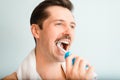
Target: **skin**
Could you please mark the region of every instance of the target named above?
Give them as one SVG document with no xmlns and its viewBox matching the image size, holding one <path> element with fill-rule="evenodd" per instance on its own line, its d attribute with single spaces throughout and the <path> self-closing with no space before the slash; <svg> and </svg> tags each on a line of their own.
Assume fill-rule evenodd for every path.
<svg viewBox="0 0 120 80">
<path fill-rule="evenodd" d="M 78 56 L 73 54 L 68 57 L 67 56 L 66 63 L 66 75 L 63 71 L 61 67 L 61 62 L 65 61 L 64 57 L 64 53 L 60 51 L 60 50 L 56 45 L 56 40 L 63 40 L 71 42 L 69 43 L 71 44 L 74 38 L 74 34 L 75 24 L 74 18 L 71 12 L 66 8 L 65 8 L 58 6 L 53 6 L 46 9 L 50 14 L 50 15 L 43 23 L 43 30 L 41 30 L 37 24 L 32 24 L 31 30 L 33 35 L 36 39 L 37 43 L 36 44 L 35 52 L 36 58 L 36 68 L 39 74 L 42 78 L 43 79 L 54 79 L 63 80 L 67 79 L 74 80 L 72 79 L 83 80 L 91 80 L 93 77 L 93 73 L 94 69 L 93 68 L 87 61 L 82 58 Z M 75 63 L 73 66 L 72 63 L 71 64 L 73 58 L 76 58 Z M 70 37 L 70 39 L 65 39 L 64 36 L 66 36 L 66 35 Z M 85 71 L 85 66 L 87 65 L 90 67 L 86 70 Z M 14 78 L 16 75 L 17 74 L 14 74 Z M 69 44 L 68 49 L 70 46 Z"/>
<path fill-rule="evenodd" d="M 2 80 L 18 80 L 17 77 L 17 76 L 16 72 L 13 73 L 3 78 Z"/>
</svg>

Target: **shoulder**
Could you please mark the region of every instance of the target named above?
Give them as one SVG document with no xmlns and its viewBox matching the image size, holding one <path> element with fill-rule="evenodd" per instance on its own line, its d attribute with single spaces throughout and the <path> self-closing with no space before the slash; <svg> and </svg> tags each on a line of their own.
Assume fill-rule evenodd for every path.
<svg viewBox="0 0 120 80">
<path fill-rule="evenodd" d="M 3 78 L 2 80 L 18 80 L 17 77 L 17 73 L 15 72 Z"/>
</svg>

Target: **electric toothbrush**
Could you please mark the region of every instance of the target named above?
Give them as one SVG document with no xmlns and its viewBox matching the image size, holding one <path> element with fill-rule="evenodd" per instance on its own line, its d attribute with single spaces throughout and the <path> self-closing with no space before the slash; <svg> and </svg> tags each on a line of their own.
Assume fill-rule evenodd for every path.
<svg viewBox="0 0 120 80">
<path fill-rule="evenodd" d="M 66 59 L 69 55 L 71 55 L 70 51 L 67 51 L 63 49 L 60 45 L 61 45 L 61 42 L 58 42 L 57 45 L 60 49 L 60 50 L 64 52 L 65 54 L 64 58 Z M 72 65 L 74 65 L 75 59 L 74 57 L 72 60 Z"/>
</svg>

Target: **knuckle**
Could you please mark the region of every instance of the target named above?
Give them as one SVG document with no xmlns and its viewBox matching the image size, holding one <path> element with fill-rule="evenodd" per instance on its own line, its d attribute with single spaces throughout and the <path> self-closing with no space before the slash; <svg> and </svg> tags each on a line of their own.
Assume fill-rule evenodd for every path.
<svg viewBox="0 0 120 80">
<path fill-rule="evenodd" d="M 79 60 L 82 62 L 80 63 L 85 63 L 85 60 L 83 59 Z"/>
<path fill-rule="evenodd" d="M 67 63 L 69 61 L 69 57 L 67 57 L 66 59 Z"/>
<path fill-rule="evenodd" d="M 72 74 L 77 75 L 78 74 L 76 70 L 74 68 L 72 71 Z"/>
</svg>

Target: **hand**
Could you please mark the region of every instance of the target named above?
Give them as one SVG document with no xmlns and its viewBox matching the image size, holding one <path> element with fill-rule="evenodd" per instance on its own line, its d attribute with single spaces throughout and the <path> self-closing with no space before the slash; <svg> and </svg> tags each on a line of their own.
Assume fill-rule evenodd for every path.
<svg viewBox="0 0 120 80">
<path fill-rule="evenodd" d="M 18 80 L 17 77 L 17 73 L 15 72 L 3 78 L 2 80 Z"/>
<path fill-rule="evenodd" d="M 66 58 L 66 78 L 69 80 L 92 80 L 94 77 L 94 73 L 93 75 L 94 71 L 93 67 L 89 64 L 82 58 L 73 54 L 70 55 L 70 56 Z M 75 62 L 73 66 L 72 64 L 72 59 L 75 58 Z M 86 70 L 86 66 L 87 64 L 88 68 Z"/>
</svg>

